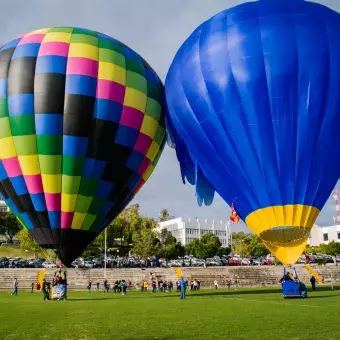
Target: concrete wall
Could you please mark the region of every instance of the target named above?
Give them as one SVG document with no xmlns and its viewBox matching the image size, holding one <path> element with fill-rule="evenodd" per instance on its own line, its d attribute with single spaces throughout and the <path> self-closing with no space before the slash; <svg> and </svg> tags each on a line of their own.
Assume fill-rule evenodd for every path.
<svg viewBox="0 0 340 340">
<path fill-rule="evenodd" d="M 215 279 L 217 280 L 220 286 L 225 287 L 229 278 L 233 283 L 236 278 L 240 287 L 250 287 L 277 286 L 283 272 L 283 267 L 277 266 L 265 266 L 261 267 L 225 267 L 203 268 L 181 268 L 184 276 L 187 280 L 196 279 L 201 281 L 202 288 L 207 288 L 212 287 Z M 150 271 L 159 279 L 177 281 L 175 272 L 173 268 L 165 269 L 158 268 L 156 269 L 108 269 L 105 276 L 111 285 L 115 280 L 126 279 L 130 279 L 135 287 L 139 287 L 140 282 L 144 279 L 149 279 Z M 29 290 L 31 283 L 36 281 L 39 269 L 0 269 L 0 290 L 11 290 L 14 278 L 17 277 L 19 282 L 19 290 Z M 69 290 L 85 290 L 89 279 L 94 285 L 99 280 L 101 288 L 104 280 L 104 269 L 67 269 Z M 333 265 L 315 266 L 317 272 L 324 277 L 326 282 L 333 280 L 334 283 L 340 283 L 340 267 Z M 296 267 L 300 279 L 309 285 L 310 274 L 301 264 Z M 56 269 L 46 269 L 46 279 L 51 280 Z"/>
</svg>

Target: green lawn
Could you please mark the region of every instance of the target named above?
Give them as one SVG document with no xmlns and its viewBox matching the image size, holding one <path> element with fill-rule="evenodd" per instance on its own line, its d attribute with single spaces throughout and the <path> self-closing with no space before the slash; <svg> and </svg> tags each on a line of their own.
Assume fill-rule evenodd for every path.
<svg viewBox="0 0 340 340">
<path fill-rule="evenodd" d="M 9 258 L 20 257 L 24 259 L 26 258 L 26 254 L 25 250 L 23 250 L 18 246 L 1 246 L 0 249 L 0 257 L 7 257 Z M 27 258 L 34 258 L 34 252 L 28 251 L 27 254 Z"/>
<path fill-rule="evenodd" d="M 278 289 L 240 290 L 236 292 L 223 290 L 207 290 L 195 293 L 188 293 L 186 301 L 181 301 L 176 294 L 156 294 L 136 292 L 129 293 L 125 296 L 109 294 L 104 296 L 101 292 L 69 292 L 68 301 L 42 301 L 42 294 L 22 292 L 17 296 L 12 296 L 7 292 L 0 292 L 0 340 L 13 339 L 17 340 L 32 339 L 92 340 L 131 339 L 141 340 L 146 339 L 202 339 L 289 340 L 319 339 L 338 340 L 340 336 L 339 314 L 340 310 L 340 290 L 331 291 L 326 286 L 324 290 L 311 293 L 309 299 L 283 300 Z"/>
</svg>

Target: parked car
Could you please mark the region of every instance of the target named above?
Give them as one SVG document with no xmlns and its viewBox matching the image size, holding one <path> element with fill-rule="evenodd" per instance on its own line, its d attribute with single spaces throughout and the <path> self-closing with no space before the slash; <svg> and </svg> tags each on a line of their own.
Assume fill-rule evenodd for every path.
<svg viewBox="0 0 340 340">
<path fill-rule="evenodd" d="M 41 265 L 45 268 L 57 268 L 57 265 L 55 263 L 48 261 L 46 261 Z"/>
</svg>

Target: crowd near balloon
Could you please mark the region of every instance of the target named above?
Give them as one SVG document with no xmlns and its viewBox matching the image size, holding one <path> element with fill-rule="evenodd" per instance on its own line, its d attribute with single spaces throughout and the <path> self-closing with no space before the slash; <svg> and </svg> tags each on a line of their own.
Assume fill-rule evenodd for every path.
<svg viewBox="0 0 340 340">
<path fill-rule="evenodd" d="M 340 46 L 339 42 L 340 18 L 339 13 L 319 4 L 301 0 L 261 0 L 242 4 L 217 14 L 196 28 L 179 49 L 166 76 L 165 86 L 152 68 L 140 55 L 118 40 L 95 31 L 73 27 L 56 27 L 39 29 L 20 36 L 2 46 L 0 50 L 0 196 L 41 247 L 55 250 L 63 263 L 68 267 L 110 222 L 118 216 L 140 190 L 155 168 L 163 150 L 167 134 L 169 143 L 176 151 L 183 181 L 195 185 L 198 204 L 211 205 L 216 191 L 255 234 L 259 236 L 270 252 L 285 265 L 293 265 L 305 249 L 310 231 L 336 184 L 340 173 L 340 156 L 338 127 L 340 122 Z"/>
</svg>

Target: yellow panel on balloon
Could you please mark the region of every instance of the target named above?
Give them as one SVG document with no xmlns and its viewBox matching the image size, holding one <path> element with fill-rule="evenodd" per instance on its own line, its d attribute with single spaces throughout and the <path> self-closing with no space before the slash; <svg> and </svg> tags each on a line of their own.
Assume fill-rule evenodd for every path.
<svg viewBox="0 0 340 340">
<path fill-rule="evenodd" d="M 83 223 L 86 216 L 86 213 L 81 213 L 75 212 L 73 217 L 72 224 L 71 228 L 74 229 L 79 229 L 81 228 Z"/>
<path fill-rule="evenodd" d="M 25 156 L 18 156 L 18 159 L 20 164 L 21 170 L 23 175 L 35 175 L 40 174 L 40 166 L 39 159 L 38 155 L 27 155 Z"/>
<path fill-rule="evenodd" d="M 108 80 L 111 81 L 124 85 L 126 84 L 126 70 L 123 68 L 117 65 L 111 63 L 105 62 L 99 62 L 98 79 Z"/>
<path fill-rule="evenodd" d="M 151 138 L 154 138 L 155 135 L 157 130 L 158 124 L 158 122 L 153 118 L 149 116 L 145 115 L 143 121 L 140 131 L 141 132 L 145 134 Z"/>
<path fill-rule="evenodd" d="M 83 43 L 71 43 L 69 49 L 68 58 L 75 57 L 81 57 L 98 61 L 99 51 L 98 53 L 98 48 L 92 45 L 87 44 Z"/>
<path fill-rule="evenodd" d="M 146 155 L 146 156 L 149 160 L 153 161 L 156 156 L 159 149 L 159 145 L 153 141 Z"/>
<path fill-rule="evenodd" d="M 16 156 L 16 151 L 15 149 L 13 137 L 12 136 L 10 137 L 0 139 L 0 159 L 6 159 L 11 158 Z"/>
<path fill-rule="evenodd" d="M 142 92 L 132 88 L 126 87 L 124 101 L 124 106 L 128 106 L 136 109 L 144 113 L 146 108 L 147 96 L 143 93 Z"/>
<path fill-rule="evenodd" d="M 154 169 L 154 166 L 151 164 L 150 164 L 145 172 L 142 176 L 145 182 L 146 180 L 147 182 L 147 180 L 150 176 Z"/>
<path fill-rule="evenodd" d="M 71 38 L 71 33 L 63 32 L 51 32 L 46 34 L 42 42 L 44 43 L 47 42 L 60 42 L 69 43 Z"/>
<path fill-rule="evenodd" d="M 54 175 L 42 174 L 42 181 L 45 194 L 46 193 L 53 194 L 60 193 L 61 191 L 61 175 Z"/>
<path fill-rule="evenodd" d="M 61 210 L 64 212 L 74 212 L 75 210 L 75 209 L 77 198 L 78 195 L 74 194 L 66 194 L 62 193 L 61 198 Z"/>
<path fill-rule="evenodd" d="M 294 264 L 302 253 L 306 245 L 310 231 L 313 226 L 320 211 L 316 207 L 301 205 L 296 205 L 274 206 L 256 210 L 247 216 L 245 221 L 249 228 L 258 235 L 270 251 L 284 264 Z"/>
</svg>

